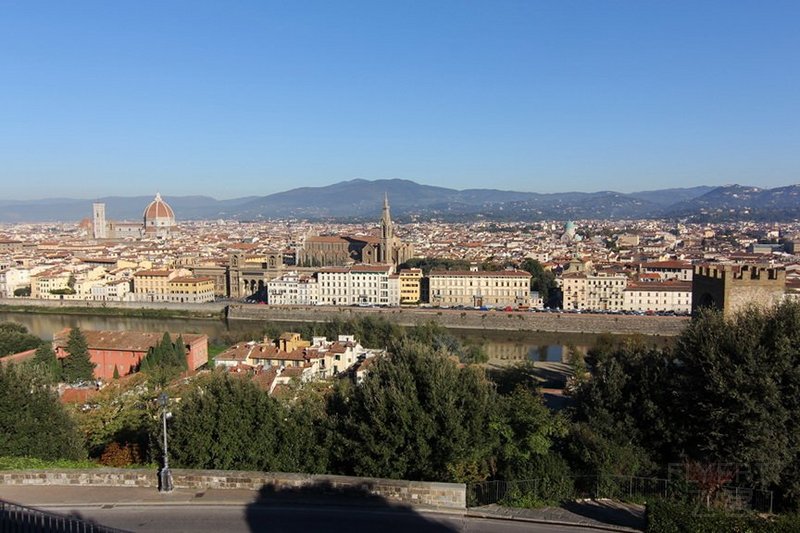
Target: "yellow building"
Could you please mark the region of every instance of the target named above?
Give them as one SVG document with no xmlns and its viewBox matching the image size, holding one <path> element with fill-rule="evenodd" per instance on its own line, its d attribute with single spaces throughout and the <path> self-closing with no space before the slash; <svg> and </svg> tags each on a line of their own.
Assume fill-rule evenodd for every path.
<svg viewBox="0 0 800 533">
<path fill-rule="evenodd" d="M 168 290 L 167 301 L 179 303 L 202 303 L 214 301 L 214 282 L 212 278 L 208 277 L 195 277 L 185 276 L 173 278 L 167 282 Z"/>
<path fill-rule="evenodd" d="M 421 290 L 422 270 L 418 268 L 412 268 L 410 269 L 402 269 L 399 273 L 400 304 L 418 304 L 421 300 Z"/>
<path fill-rule="evenodd" d="M 191 272 L 185 269 L 167 270 L 152 269 L 154 270 L 145 270 L 134 273 L 134 293 L 136 300 L 150 302 L 171 301 L 168 296 L 170 291 L 169 282 L 176 278 L 190 276 Z"/>
<path fill-rule="evenodd" d="M 42 299 L 57 298 L 60 296 L 53 295 L 51 291 L 64 291 L 70 288 L 71 275 L 69 271 L 60 268 L 56 268 L 30 275 L 31 287 L 31 298 L 38 298 Z"/>
</svg>

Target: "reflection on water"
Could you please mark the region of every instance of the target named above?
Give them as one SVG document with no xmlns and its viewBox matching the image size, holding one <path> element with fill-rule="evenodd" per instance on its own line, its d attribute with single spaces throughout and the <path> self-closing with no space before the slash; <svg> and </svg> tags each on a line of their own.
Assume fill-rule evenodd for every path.
<svg viewBox="0 0 800 533">
<path fill-rule="evenodd" d="M 220 320 L 135 318 L 128 317 L 16 313 L 0 313 L 0 321 L 13 321 L 26 326 L 30 332 L 46 340 L 52 339 L 55 333 L 65 328 L 79 327 L 88 330 L 134 331 L 168 331 L 172 333 L 206 333 L 212 342 L 218 342 L 233 338 L 237 340 L 250 339 L 259 336 L 264 323 L 256 321 L 239 321 L 227 322 Z M 450 332 L 466 342 L 483 345 L 491 363 L 504 364 L 523 361 L 567 362 L 570 349 L 575 349 L 585 353 L 588 348 L 594 345 L 599 335 L 537 332 L 511 332 L 480 330 L 464 330 L 454 329 Z M 672 341 L 669 337 L 643 337 L 646 343 L 653 346 L 666 346 Z M 297 324 L 285 323 L 288 331 Z"/>
</svg>

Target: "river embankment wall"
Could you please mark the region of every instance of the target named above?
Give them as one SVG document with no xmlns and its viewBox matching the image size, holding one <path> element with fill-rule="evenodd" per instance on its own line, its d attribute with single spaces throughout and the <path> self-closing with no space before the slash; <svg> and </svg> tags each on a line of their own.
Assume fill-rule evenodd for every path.
<svg viewBox="0 0 800 533">
<path fill-rule="evenodd" d="M 577 333 L 638 334 L 652 336 L 678 336 L 688 323 L 688 317 L 559 313 L 458 310 L 448 309 L 330 307 L 280 307 L 259 305 L 235 304 L 228 307 L 228 320 L 243 320 L 287 322 L 322 322 L 334 319 L 345 319 L 367 316 L 381 317 L 403 326 L 412 326 L 433 321 L 447 328 L 479 330 Z"/>
<path fill-rule="evenodd" d="M 194 319 L 227 317 L 229 321 L 259 321 L 297 323 L 308 322 L 323 322 L 335 319 L 348 319 L 363 316 L 381 317 L 402 326 L 412 326 L 432 321 L 447 328 L 475 330 L 538 332 L 604 334 L 638 334 L 650 336 L 678 336 L 688 323 L 688 317 L 559 313 L 487 311 L 420 308 L 380 308 L 317 306 L 274 306 L 220 302 L 200 304 L 149 302 L 109 302 L 62 300 L 15 299 L 0 299 L 0 310 L 19 312 L 63 313 L 132 316 L 142 313 L 162 313 L 167 317 Z"/>
<path fill-rule="evenodd" d="M 457 483 L 445 483 L 327 475 L 210 470 L 172 469 L 173 488 L 184 489 L 244 489 L 260 491 L 263 497 L 300 494 L 371 496 L 406 505 L 462 510 L 466 508 L 466 485 Z M 69 469 L 0 471 L 0 485 L 38 485 L 84 487 L 140 487 L 157 489 L 158 485 L 158 476 L 155 469 L 133 469 L 100 468 L 96 469 Z"/>
</svg>

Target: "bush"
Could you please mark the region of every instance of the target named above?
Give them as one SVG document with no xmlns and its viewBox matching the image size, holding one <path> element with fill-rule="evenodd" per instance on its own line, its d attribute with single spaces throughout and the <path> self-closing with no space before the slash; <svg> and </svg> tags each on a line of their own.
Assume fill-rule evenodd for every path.
<svg viewBox="0 0 800 533">
<path fill-rule="evenodd" d="M 12 365 L 0 365 L 0 434 L 0 456 L 21 456 L 36 457 L 47 460 L 64 459 L 82 459 L 86 457 L 86 452 L 83 448 L 82 438 L 73 421 L 59 401 L 58 396 L 42 378 L 28 368 Z"/>
<path fill-rule="evenodd" d="M 764 517 L 751 512 L 734 512 L 712 509 L 692 504 L 672 502 L 663 500 L 657 500 L 647 503 L 647 533 L 728 533 L 732 532 L 765 533 L 786 533 L 800 531 L 800 517 L 796 515 L 783 515 L 776 517 Z"/>
<path fill-rule="evenodd" d="M 142 463 L 142 456 L 140 448 L 138 444 L 126 443 L 121 445 L 117 442 L 111 442 L 105 449 L 101 455 L 100 459 L 100 463 L 106 466 L 117 467 L 126 467 L 134 464 L 138 464 Z"/>
<path fill-rule="evenodd" d="M 18 457 L 0 456 L 0 470 L 41 470 L 57 468 L 82 469 L 99 467 L 97 463 L 87 460 L 71 460 L 67 459 L 45 460 L 39 458 L 24 456 Z"/>
</svg>

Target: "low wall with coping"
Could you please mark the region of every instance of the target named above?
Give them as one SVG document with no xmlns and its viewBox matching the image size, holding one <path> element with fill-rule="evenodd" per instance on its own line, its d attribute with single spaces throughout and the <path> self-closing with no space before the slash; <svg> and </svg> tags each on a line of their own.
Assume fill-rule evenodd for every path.
<svg viewBox="0 0 800 533">
<path fill-rule="evenodd" d="M 689 317 L 594 314 L 489 311 L 412 308 L 372 308 L 319 306 L 315 307 L 295 307 L 233 304 L 228 307 L 228 320 L 284 321 L 289 322 L 312 322 L 368 316 L 381 317 L 405 327 L 433 321 L 447 328 L 483 330 L 602 334 L 638 334 L 656 336 L 678 336 L 689 322 Z"/>
<path fill-rule="evenodd" d="M 326 306 L 275 306 L 219 302 L 202 304 L 153 303 L 38 300 L 16 298 L 12 299 L 0 299 L 0 305 L 28 307 L 33 310 L 37 308 L 53 312 L 60 308 L 85 308 L 85 314 L 92 315 L 95 308 L 111 308 L 132 311 L 143 309 L 185 311 L 217 318 L 226 308 L 228 320 L 235 321 L 321 322 L 337 318 L 344 319 L 362 316 L 379 316 L 402 326 L 412 326 L 432 320 L 448 328 L 483 330 L 602 334 L 639 334 L 653 336 L 678 336 L 688 323 L 688 317 L 554 313 L 459 310 L 403 307 L 399 308 L 373 308 Z"/>
<path fill-rule="evenodd" d="M 246 489 L 260 491 L 264 498 L 307 491 L 312 494 L 335 494 L 379 497 L 395 503 L 444 509 L 466 509 L 466 485 L 462 484 L 352 477 L 347 476 L 207 470 L 172 469 L 174 487 L 190 489 Z M 0 471 L 0 485 L 93 486 L 158 488 L 158 478 L 156 470 L 133 469 L 99 468 L 95 469 L 71 469 Z"/>
</svg>

